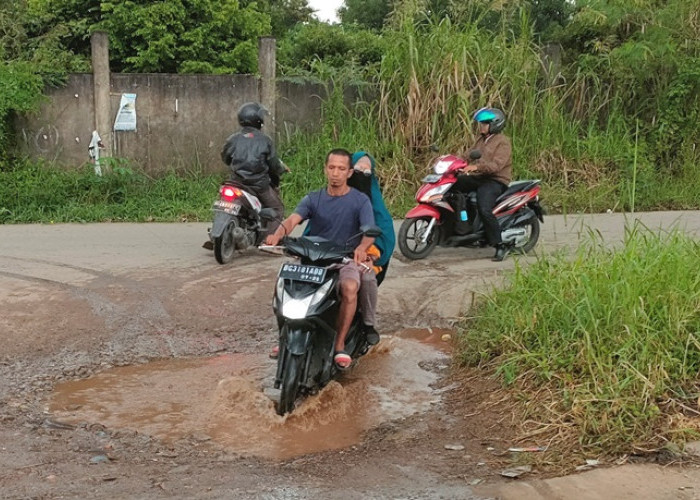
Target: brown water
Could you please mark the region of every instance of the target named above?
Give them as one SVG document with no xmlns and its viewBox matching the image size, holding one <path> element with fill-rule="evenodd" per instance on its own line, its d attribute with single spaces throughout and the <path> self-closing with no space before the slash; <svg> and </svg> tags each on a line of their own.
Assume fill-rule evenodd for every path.
<svg viewBox="0 0 700 500">
<path fill-rule="evenodd" d="M 51 400 L 50 409 L 58 419 L 71 423 L 88 422 L 101 424 L 113 429 L 131 429 L 167 440 L 175 440 L 192 436 L 209 438 L 238 453 L 280 459 L 331 449 L 343 448 L 360 442 L 364 432 L 384 422 L 427 411 L 441 396 L 430 387 L 438 378 L 436 374 L 419 367 L 426 362 L 441 365 L 448 365 L 450 340 L 445 336 L 449 330 L 408 330 L 386 337 L 338 381 L 333 381 L 316 395 L 305 398 L 290 415 L 281 418 L 275 412 L 273 399 L 278 392 L 271 388 L 277 364 L 264 354 L 231 354 L 208 358 L 160 361 L 137 366 L 114 368 L 87 379 L 59 384 Z"/>
</svg>

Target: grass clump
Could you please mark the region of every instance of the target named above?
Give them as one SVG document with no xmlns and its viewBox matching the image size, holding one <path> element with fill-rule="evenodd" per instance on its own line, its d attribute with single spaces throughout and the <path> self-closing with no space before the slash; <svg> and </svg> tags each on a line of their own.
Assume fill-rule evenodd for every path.
<svg viewBox="0 0 700 500">
<path fill-rule="evenodd" d="M 91 165 L 86 165 L 77 169 L 65 169 L 39 162 L 20 161 L 7 168 L 0 169 L 0 223 L 18 223 L 53 222 L 57 223 L 80 222 L 135 222 L 158 221 L 162 222 L 203 221 L 211 219 L 211 203 L 216 198 L 221 175 L 207 176 L 196 173 L 187 174 L 171 172 L 156 178 L 147 175 L 141 171 L 119 163 L 105 170 L 104 176 L 96 176 Z"/>
<path fill-rule="evenodd" d="M 613 249 L 604 246 L 601 238 L 594 234 L 573 256 L 562 254 L 540 258 L 527 269 L 517 266 L 508 287 L 495 291 L 479 303 L 460 328 L 458 359 L 464 364 L 491 368 L 506 384 L 516 388 L 525 403 L 523 437 L 532 436 L 551 441 L 551 446 L 605 454 L 634 453 L 659 449 L 670 441 L 682 441 L 699 430 L 700 358 L 700 275 L 697 271 L 700 244 L 675 229 L 665 233 L 655 233 L 639 225 L 627 229 L 623 246 Z"/>
</svg>

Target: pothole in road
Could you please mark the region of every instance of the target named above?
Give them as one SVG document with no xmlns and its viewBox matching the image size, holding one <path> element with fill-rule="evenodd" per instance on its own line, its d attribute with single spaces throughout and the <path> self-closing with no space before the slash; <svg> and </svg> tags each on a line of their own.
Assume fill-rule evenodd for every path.
<svg viewBox="0 0 700 500">
<path fill-rule="evenodd" d="M 338 381 L 333 381 L 316 395 L 305 398 L 291 414 L 281 417 L 276 414 L 271 396 L 276 363 L 262 354 L 230 354 L 209 358 L 159 361 L 142 365 L 114 368 L 87 379 L 59 384 L 50 402 L 50 412 L 66 423 L 91 422 L 115 429 L 131 429 L 168 441 L 191 437 L 211 439 L 237 453 L 276 459 L 285 459 L 304 454 L 347 447 L 359 443 L 364 432 L 385 422 L 427 411 L 440 400 L 441 390 L 434 387 L 440 376 L 439 371 L 449 365 L 451 338 L 450 330 L 428 329 L 424 330 L 405 330 L 386 337 Z"/>
</svg>

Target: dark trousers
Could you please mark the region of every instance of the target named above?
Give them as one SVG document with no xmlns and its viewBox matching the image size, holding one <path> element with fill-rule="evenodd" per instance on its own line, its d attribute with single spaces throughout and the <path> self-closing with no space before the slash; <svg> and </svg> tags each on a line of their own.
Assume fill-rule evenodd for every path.
<svg viewBox="0 0 700 500">
<path fill-rule="evenodd" d="M 280 224 L 284 217 L 284 207 L 280 195 L 279 190 L 270 186 L 262 190 L 255 189 L 253 190 L 258 197 L 261 203 L 263 208 L 270 208 L 275 210 L 276 220 L 267 222 L 267 233 L 272 234 Z"/>
<path fill-rule="evenodd" d="M 496 199 L 508 188 L 503 184 L 495 180 L 478 176 L 466 175 L 459 175 L 457 181 L 451 190 L 463 193 L 475 191 L 477 196 L 477 208 L 484 225 L 487 240 L 490 245 L 495 246 L 501 243 L 501 229 L 497 219 L 493 214 L 492 211 L 496 204 Z"/>
</svg>

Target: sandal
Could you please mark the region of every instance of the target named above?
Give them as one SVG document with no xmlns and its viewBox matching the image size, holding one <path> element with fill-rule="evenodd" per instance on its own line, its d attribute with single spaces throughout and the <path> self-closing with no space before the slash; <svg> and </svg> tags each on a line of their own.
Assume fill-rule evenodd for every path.
<svg viewBox="0 0 700 500">
<path fill-rule="evenodd" d="M 352 362 L 352 359 L 348 353 L 344 351 L 338 351 L 334 356 L 334 361 L 337 367 L 342 370 L 349 368 Z"/>
</svg>

